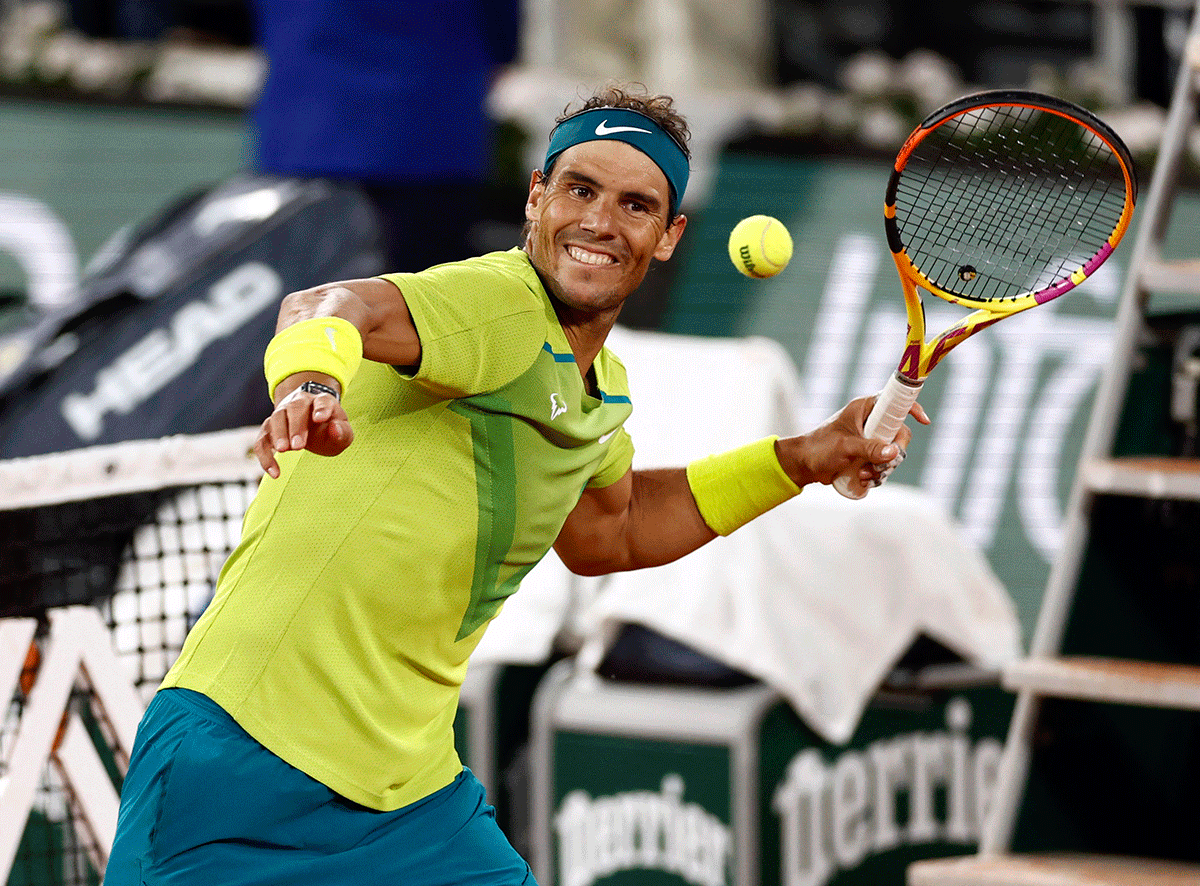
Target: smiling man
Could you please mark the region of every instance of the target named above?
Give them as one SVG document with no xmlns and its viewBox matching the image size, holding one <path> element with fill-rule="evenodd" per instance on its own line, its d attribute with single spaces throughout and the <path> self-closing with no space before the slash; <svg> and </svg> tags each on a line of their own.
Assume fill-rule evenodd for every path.
<svg viewBox="0 0 1200 886">
<path fill-rule="evenodd" d="M 504 600 L 552 546 L 572 571 L 593 574 L 665 564 L 750 521 L 813 482 L 827 483 L 848 470 L 863 484 L 876 483 L 910 438 L 906 428 L 894 445 L 865 441 L 861 430 L 872 401 L 858 399 L 812 433 L 787 439 L 770 438 L 672 470 L 632 471 L 633 444 L 623 426 L 633 407 L 623 366 L 603 345 L 625 301 L 638 289 L 652 260 L 670 260 L 687 225 L 679 210 L 688 179 L 687 127 L 670 100 L 610 87 L 558 122 L 543 167 L 531 175 L 523 246 L 414 273 L 329 284 L 286 296 L 264 364 L 275 409 L 263 424 L 255 449 L 268 475 L 246 515 L 242 539 L 221 574 L 216 593 L 144 717 L 127 777 L 106 885 L 318 883 L 513 884 L 532 882 L 528 867 L 500 833 L 481 786 L 455 755 L 452 726 L 469 656 Z"/>
</svg>

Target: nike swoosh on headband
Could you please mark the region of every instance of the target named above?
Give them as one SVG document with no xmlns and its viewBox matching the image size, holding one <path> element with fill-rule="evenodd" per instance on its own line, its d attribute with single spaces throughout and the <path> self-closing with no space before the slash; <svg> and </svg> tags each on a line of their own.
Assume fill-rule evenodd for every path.
<svg viewBox="0 0 1200 886">
<path fill-rule="evenodd" d="M 624 132 L 637 132 L 651 134 L 650 130 L 640 128 L 631 126 L 618 126 L 608 127 L 607 120 L 603 120 L 595 129 L 595 135 L 602 136 Z"/>
</svg>

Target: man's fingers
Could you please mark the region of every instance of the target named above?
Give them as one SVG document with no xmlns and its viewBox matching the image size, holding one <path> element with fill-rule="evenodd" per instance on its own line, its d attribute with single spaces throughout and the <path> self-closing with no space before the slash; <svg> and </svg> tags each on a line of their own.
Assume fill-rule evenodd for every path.
<svg viewBox="0 0 1200 886">
<path fill-rule="evenodd" d="M 281 417 L 277 427 L 276 445 L 277 451 L 298 450 L 306 448 L 314 425 L 318 425 L 327 422 L 341 411 L 337 399 L 328 394 L 313 395 L 297 388 L 276 406 L 275 414 Z"/>
<path fill-rule="evenodd" d="M 264 471 L 274 479 L 280 474 L 276 453 L 306 449 L 340 451 L 348 445 L 353 433 L 337 399 L 327 394 L 312 395 L 297 389 L 278 403 L 272 413 L 264 422 L 254 445 L 255 454 Z M 320 427 L 322 434 L 315 433 Z"/>
<path fill-rule="evenodd" d="M 899 455 L 901 451 L 901 447 L 896 442 L 886 443 L 881 443 L 878 441 L 871 441 L 867 453 L 867 460 L 873 464 L 886 464 L 891 461 Z"/>
<path fill-rule="evenodd" d="M 268 426 L 269 418 L 263 425 L 253 447 L 257 458 L 264 471 L 273 478 L 277 478 L 279 474 L 279 468 L 275 456 L 275 450 L 273 446 L 271 433 Z"/>
<path fill-rule="evenodd" d="M 353 430 L 342 407 L 335 397 L 327 394 L 312 395 L 297 389 L 278 403 L 272 413 L 264 422 L 254 447 L 256 455 L 265 472 L 275 479 L 280 473 L 275 454 L 306 449 L 320 455 L 336 455 L 348 447 L 353 438 Z"/>
<path fill-rule="evenodd" d="M 279 452 L 289 451 L 290 445 L 290 439 L 288 415 L 286 409 L 277 408 L 268 418 L 264 424 L 264 430 L 274 451 Z"/>
<path fill-rule="evenodd" d="M 279 404 L 286 412 L 289 448 L 295 450 L 304 449 L 308 436 L 310 421 L 312 417 L 314 397 L 298 390 Z"/>
</svg>

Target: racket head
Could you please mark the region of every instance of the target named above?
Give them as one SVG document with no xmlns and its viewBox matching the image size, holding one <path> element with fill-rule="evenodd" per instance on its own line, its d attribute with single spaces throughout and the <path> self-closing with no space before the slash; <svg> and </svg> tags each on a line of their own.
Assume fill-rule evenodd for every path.
<svg viewBox="0 0 1200 886">
<path fill-rule="evenodd" d="M 900 150 L 887 185 L 884 214 L 887 239 L 902 278 L 947 301 L 1003 317 L 1059 297 L 1085 280 L 1109 257 L 1129 227 L 1138 191 L 1131 155 L 1119 136 L 1093 113 L 1061 99 L 1026 90 L 994 90 L 963 97 L 935 111 L 914 130 Z"/>
</svg>

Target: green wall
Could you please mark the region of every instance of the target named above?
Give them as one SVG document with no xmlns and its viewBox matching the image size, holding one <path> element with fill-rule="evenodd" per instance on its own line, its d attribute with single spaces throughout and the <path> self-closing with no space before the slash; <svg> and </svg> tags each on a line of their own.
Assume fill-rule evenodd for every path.
<svg viewBox="0 0 1200 886">
<path fill-rule="evenodd" d="M 73 239 L 77 264 L 83 266 L 109 236 L 124 224 L 146 218 L 175 197 L 195 187 L 222 179 L 248 164 L 247 129 L 240 115 L 197 111 L 124 108 L 18 101 L 0 103 L 0 191 L 42 200 L 65 224 Z M 0 250 L 0 290 L 23 291 L 27 280 L 21 264 L 10 252 Z"/>
</svg>

